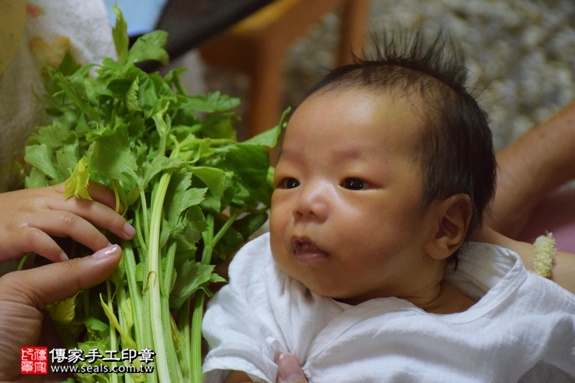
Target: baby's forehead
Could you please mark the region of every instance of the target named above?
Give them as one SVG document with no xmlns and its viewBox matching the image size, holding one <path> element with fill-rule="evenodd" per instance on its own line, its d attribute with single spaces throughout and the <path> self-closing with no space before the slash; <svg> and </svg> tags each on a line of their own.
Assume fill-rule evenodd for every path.
<svg viewBox="0 0 575 383">
<path fill-rule="evenodd" d="M 430 110 L 437 110 L 440 106 L 437 100 L 439 92 L 423 86 L 409 85 L 401 85 L 397 84 L 386 86 L 379 85 L 367 86 L 362 86 L 355 84 L 342 84 L 338 86 L 333 86 L 320 89 L 306 97 L 300 106 L 308 100 L 318 98 L 333 99 L 344 94 L 353 95 L 358 103 L 363 99 L 372 102 L 376 102 L 386 103 L 393 102 L 397 107 L 396 111 L 399 113 L 405 110 L 412 112 L 415 119 L 425 120 L 430 113 Z"/>
<path fill-rule="evenodd" d="M 323 89 L 309 96 L 295 111 L 287 126 L 285 138 L 291 140 L 290 145 L 298 145 L 306 131 L 322 127 L 322 132 L 326 137 L 332 135 L 331 130 L 336 130 L 338 135 L 344 139 L 337 143 L 345 147 L 337 150 L 350 153 L 356 152 L 363 147 L 368 148 L 389 142 L 401 146 L 401 153 L 413 153 L 421 149 L 420 142 L 423 136 L 423 132 L 427 127 L 425 116 L 425 109 L 420 96 L 392 90 L 383 91 L 362 87 L 338 87 L 334 88 Z M 340 124 L 346 124 L 343 129 Z"/>
</svg>

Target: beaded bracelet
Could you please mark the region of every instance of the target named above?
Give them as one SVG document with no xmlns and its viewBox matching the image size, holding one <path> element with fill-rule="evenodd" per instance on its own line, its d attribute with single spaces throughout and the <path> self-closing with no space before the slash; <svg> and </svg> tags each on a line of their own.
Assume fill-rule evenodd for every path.
<svg viewBox="0 0 575 383">
<path fill-rule="evenodd" d="M 535 249 L 534 266 L 534 273 L 545 278 L 550 278 L 553 266 L 555 257 L 557 254 L 557 250 L 555 247 L 556 242 L 551 232 L 546 235 L 542 235 L 537 238 L 533 244 Z"/>
</svg>

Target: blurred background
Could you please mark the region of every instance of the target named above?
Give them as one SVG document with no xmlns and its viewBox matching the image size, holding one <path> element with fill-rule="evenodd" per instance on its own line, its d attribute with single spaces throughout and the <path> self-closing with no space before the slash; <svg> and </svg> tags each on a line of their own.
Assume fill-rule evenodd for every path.
<svg viewBox="0 0 575 383">
<path fill-rule="evenodd" d="M 575 0 L 351 0 L 366 2 L 368 9 L 361 27 L 365 27 L 367 43 L 371 33 L 377 34 L 386 29 L 398 27 L 436 30 L 441 26 L 463 46 L 470 72 L 470 83 L 479 95 L 479 101 L 490 117 L 496 149 L 502 148 L 536 123 L 544 120 L 575 98 Z M 333 7 L 309 26 L 299 22 L 290 22 L 293 27 L 302 29 L 301 36 L 291 42 L 280 60 L 275 65 L 282 70 L 282 84 L 268 84 L 281 92 L 281 107 L 297 106 L 306 90 L 321 78 L 325 71 L 336 64 L 342 12 L 341 7 Z M 240 98 L 244 101 L 240 111 L 245 114 L 250 102 L 250 83 L 254 80 L 244 73 L 214 64 L 212 60 L 205 60 L 196 48 L 175 61 L 172 66 L 188 66 L 188 73 L 185 77 L 186 85 L 190 92 L 220 91 Z M 276 0 L 271 3 L 287 2 L 298 3 L 297 0 Z M 304 0 L 303 2 L 328 2 L 328 0 Z M 230 62 L 244 55 L 242 50 Z"/>
<path fill-rule="evenodd" d="M 367 29 L 375 33 L 387 27 L 397 25 L 410 28 L 431 28 L 435 30 L 441 24 L 458 41 L 462 44 L 466 54 L 472 84 L 476 84 L 480 102 L 489 115 L 496 148 L 501 148 L 537 122 L 546 119 L 557 110 L 575 98 L 575 0 L 566 0 L 371 0 Z M 328 14 L 289 49 L 285 57 L 283 98 L 285 106 L 295 106 L 308 88 L 321 78 L 326 69 L 334 65 L 338 34 L 339 20 L 337 11 Z M 244 75 L 207 66 L 203 76 L 206 89 L 219 90 L 245 98 L 249 84 Z"/>
</svg>

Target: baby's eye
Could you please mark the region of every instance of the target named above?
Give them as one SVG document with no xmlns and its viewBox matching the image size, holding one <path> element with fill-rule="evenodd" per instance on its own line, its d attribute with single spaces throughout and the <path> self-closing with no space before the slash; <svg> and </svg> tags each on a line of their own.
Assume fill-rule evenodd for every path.
<svg viewBox="0 0 575 383">
<path fill-rule="evenodd" d="M 358 178 L 347 178 L 343 181 L 341 186 L 345 188 L 345 189 L 354 190 L 362 190 L 368 187 L 369 186 L 368 182 Z"/>
<path fill-rule="evenodd" d="M 285 178 L 281 180 L 277 187 L 279 188 L 286 189 L 290 189 L 298 187 L 300 184 L 300 183 L 297 179 L 293 178 Z"/>
</svg>

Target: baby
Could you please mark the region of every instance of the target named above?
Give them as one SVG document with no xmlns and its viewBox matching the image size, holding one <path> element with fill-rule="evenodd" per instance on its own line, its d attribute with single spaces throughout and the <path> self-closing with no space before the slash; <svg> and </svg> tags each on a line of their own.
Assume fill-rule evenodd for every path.
<svg viewBox="0 0 575 383">
<path fill-rule="evenodd" d="M 311 382 L 512 382 L 573 381 L 575 377 L 575 297 L 555 284 L 528 272 L 515 252 L 502 247 L 467 241 L 494 193 L 495 163 L 490 130 L 484 113 L 464 86 L 466 73 L 460 55 L 440 37 L 427 47 L 419 34 L 410 39 L 387 41 L 376 59 L 363 61 L 331 71 L 308 95 L 289 120 L 275 172 L 269 233 L 251 241 L 236 255 L 230 267 L 230 282 L 211 300 L 204 322 L 204 334 L 211 348 L 204 363 L 205 382 L 276 381 L 276 358 L 284 352 L 295 354 Z"/>
</svg>

